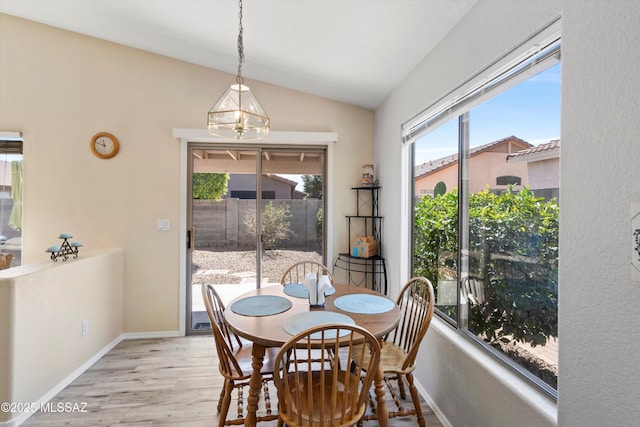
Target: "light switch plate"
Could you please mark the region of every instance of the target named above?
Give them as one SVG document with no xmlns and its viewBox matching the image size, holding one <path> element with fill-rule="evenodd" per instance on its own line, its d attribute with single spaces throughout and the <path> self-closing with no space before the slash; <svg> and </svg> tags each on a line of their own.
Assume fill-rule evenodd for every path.
<svg viewBox="0 0 640 427">
<path fill-rule="evenodd" d="M 170 229 L 170 220 L 168 219 L 158 219 L 157 222 L 157 231 L 169 231 Z"/>
</svg>

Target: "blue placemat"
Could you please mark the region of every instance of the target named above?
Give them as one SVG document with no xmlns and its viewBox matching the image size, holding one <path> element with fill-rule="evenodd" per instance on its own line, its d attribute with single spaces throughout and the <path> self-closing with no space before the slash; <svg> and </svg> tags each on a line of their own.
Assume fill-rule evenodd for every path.
<svg viewBox="0 0 640 427">
<path fill-rule="evenodd" d="M 386 312 L 392 310 L 396 303 L 387 297 L 365 294 L 349 294 L 337 298 L 334 302 L 335 307 L 347 312 L 363 314 L 377 314 Z"/>
<path fill-rule="evenodd" d="M 308 299 L 309 296 L 307 288 L 301 283 L 292 283 L 284 285 L 284 293 L 292 297 Z M 333 287 L 324 292 L 326 297 L 333 294 L 337 291 Z"/>
<path fill-rule="evenodd" d="M 260 295 L 243 298 L 236 301 L 229 307 L 234 313 L 247 316 L 266 316 L 280 313 L 292 308 L 292 302 L 288 299 L 280 296 L 264 295 Z"/>
<path fill-rule="evenodd" d="M 299 313 L 288 318 L 283 325 L 284 330 L 292 336 L 311 327 L 331 323 L 355 324 L 355 321 L 350 317 L 341 313 L 322 311 L 311 311 L 309 312 Z M 330 330 L 325 332 L 325 338 L 336 338 L 336 332 Z M 311 335 L 311 339 L 321 339 L 321 333 L 319 332 Z M 342 330 L 340 336 L 347 335 L 351 331 L 346 330 Z"/>
</svg>

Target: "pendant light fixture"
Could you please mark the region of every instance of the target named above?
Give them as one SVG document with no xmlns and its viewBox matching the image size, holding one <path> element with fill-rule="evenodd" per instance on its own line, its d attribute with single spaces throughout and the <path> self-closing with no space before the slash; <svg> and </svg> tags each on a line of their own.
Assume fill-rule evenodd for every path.
<svg viewBox="0 0 640 427">
<path fill-rule="evenodd" d="M 236 79 L 236 84 L 232 84 L 217 101 L 208 113 L 208 130 L 211 135 L 239 139 L 259 139 L 266 138 L 270 127 L 270 119 L 254 95 L 244 83 L 242 75 L 242 64 L 244 60 L 242 14 L 242 0 L 239 0 L 239 33 L 237 43 L 239 61 Z"/>
</svg>

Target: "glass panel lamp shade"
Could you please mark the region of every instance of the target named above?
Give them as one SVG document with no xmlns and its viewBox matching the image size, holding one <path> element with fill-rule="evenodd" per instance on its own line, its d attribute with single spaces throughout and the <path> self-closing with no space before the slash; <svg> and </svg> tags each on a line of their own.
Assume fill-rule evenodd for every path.
<svg viewBox="0 0 640 427">
<path fill-rule="evenodd" d="M 242 84 L 238 83 L 231 85 L 214 105 L 208 113 L 208 129 L 210 134 L 228 138 L 243 139 L 259 139 L 266 138 L 269 131 L 270 124 L 270 120 L 265 111 L 248 87 Z"/>
</svg>

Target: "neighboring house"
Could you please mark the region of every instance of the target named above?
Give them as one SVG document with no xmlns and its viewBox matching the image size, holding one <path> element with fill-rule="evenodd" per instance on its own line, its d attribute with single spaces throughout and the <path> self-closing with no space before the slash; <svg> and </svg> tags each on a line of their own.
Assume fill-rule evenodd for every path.
<svg viewBox="0 0 640 427">
<path fill-rule="evenodd" d="M 295 189 L 298 183 L 274 174 L 263 175 L 262 184 L 262 199 L 302 199 L 306 198 L 307 194 Z M 230 174 L 230 178 L 228 182 L 228 193 L 222 198 L 256 199 L 256 184 L 255 175 L 247 174 Z"/>
<path fill-rule="evenodd" d="M 556 139 L 549 142 L 532 148 L 508 155 L 506 160 L 508 164 L 525 163 L 527 167 L 527 175 L 528 187 L 532 189 L 536 195 L 548 199 L 554 197 L 559 200 L 560 156 L 560 140 Z"/>
<path fill-rule="evenodd" d="M 532 144 L 514 136 L 510 136 L 475 148 L 470 149 L 469 188 L 470 193 L 476 193 L 485 189 L 488 184 L 491 190 L 502 190 L 507 189 L 509 185 L 514 185 L 517 189 L 528 185 L 527 164 L 514 162 L 509 164 L 506 159 L 509 155 L 532 148 Z M 419 165 L 414 170 L 415 182 L 415 196 L 420 197 L 433 194 L 434 187 L 439 182 L 445 182 L 447 193 L 457 186 L 458 172 L 458 153 Z"/>
</svg>

